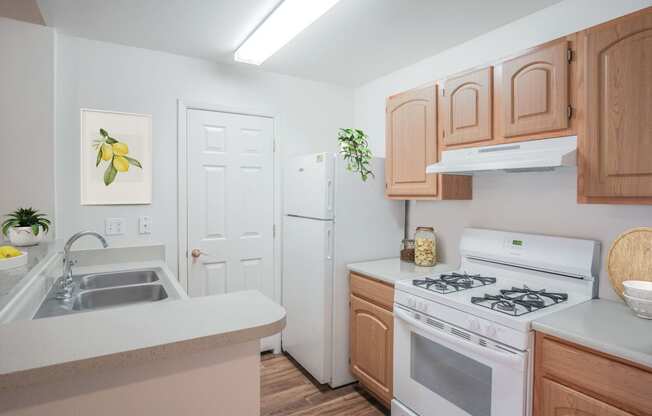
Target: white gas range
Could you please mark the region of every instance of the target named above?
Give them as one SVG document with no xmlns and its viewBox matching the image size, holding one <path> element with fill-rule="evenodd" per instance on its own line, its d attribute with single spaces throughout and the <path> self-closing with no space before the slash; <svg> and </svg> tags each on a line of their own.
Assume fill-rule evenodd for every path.
<svg viewBox="0 0 652 416">
<path fill-rule="evenodd" d="M 600 244 L 594 241 L 469 228 L 464 231 L 460 244 L 461 262 L 458 271 L 424 278 L 400 281 L 395 284 L 394 325 L 394 398 L 392 405 L 392 416 L 523 416 L 531 413 L 532 361 L 533 338 L 530 323 L 540 317 L 589 300 L 597 295 Z"/>
</svg>

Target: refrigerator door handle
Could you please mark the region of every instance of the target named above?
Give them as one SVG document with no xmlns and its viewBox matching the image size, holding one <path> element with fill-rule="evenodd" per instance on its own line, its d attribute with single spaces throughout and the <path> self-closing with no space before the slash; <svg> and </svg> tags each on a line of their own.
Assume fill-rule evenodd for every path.
<svg viewBox="0 0 652 416">
<path fill-rule="evenodd" d="M 332 181 L 330 178 L 327 182 L 327 210 L 329 213 L 333 211 L 332 202 L 333 196 Z"/>
<path fill-rule="evenodd" d="M 330 227 L 327 231 L 326 236 L 327 241 L 326 244 L 327 250 L 327 254 L 326 259 L 330 261 L 331 260 L 333 259 L 333 252 L 332 254 L 333 248 L 332 230 Z"/>
</svg>

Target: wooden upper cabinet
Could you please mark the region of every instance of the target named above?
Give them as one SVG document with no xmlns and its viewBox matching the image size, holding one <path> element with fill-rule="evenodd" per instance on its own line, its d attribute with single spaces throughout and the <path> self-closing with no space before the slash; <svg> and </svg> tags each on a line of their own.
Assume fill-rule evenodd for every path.
<svg viewBox="0 0 652 416">
<path fill-rule="evenodd" d="M 538 416 L 632 416 L 632 414 L 624 411 L 552 381 L 544 378 L 542 381 L 542 411 Z"/>
<path fill-rule="evenodd" d="M 388 97 L 386 107 L 386 159 L 385 163 L 386 197 L 394 199 L 472 199 L 472 184 L 470 176 L 441 175 L 426 174 L 426 167 L 438 161 L 437 118 L 437 85 L 430 85 Z"/>
<path fill-rule="evenodd" d="M 386 191 L 387 196 L 426 197 L 436 197 L 438 193 L 438 183 L 436 175 L 426 175 L 426 166 L 435 163 L 437 159 L 436 114 L 436 84 L 426 87 L 412 90 L 387 98 L 386 113 Z"/>
<path fill-rule="evenodd" d="M 579 174 L 580 202 L 652 203 L 652 7 L 585 31 L 580 35 L 586 46 L 585 60 L 586 100 L 586 122 L 579 148 L 583 156 Z"/>
<path fill-rule="evenodd" d="M 442 130 L 443 145 L 447 147 L 491 140 L 493 136 L 492 125 L 493 73 L 492 66 L 466 74 L 449 78 L 444 81 L 441 93 L 440 121 Z"/>
<path fill-rule="evenodd" d="M 562 39 L 534 49 L 527 53 L 502 63 L 502 88 L 501 95 L 503 134 L 505 138 L 510 137 L 566 129 L 568 125 L 569 115 L 569 97 L 568 90 L 569 68 L 569 51 L 567 39 Z"/>
</svg>

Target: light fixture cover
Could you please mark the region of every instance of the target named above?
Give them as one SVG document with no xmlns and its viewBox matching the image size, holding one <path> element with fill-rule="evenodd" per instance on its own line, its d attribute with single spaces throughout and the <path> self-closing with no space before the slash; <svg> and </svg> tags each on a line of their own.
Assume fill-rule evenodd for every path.
<svg viewBox="0 0 652 416">
<path fill-rule="evenodd" d="M 234 57 L 235 61 L 258 65 L 262 64 L 265 60 L 277 51 L 304 29 L 311 24 L 340 0 L 284 0 L 235 52 Z"/>
</svg>

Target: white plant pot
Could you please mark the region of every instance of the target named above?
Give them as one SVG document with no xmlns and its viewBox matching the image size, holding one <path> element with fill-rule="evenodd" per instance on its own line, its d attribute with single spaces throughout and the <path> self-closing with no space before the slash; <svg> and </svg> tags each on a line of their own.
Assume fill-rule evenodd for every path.
<svg viewBox="0 0 652 416">
<path fill-rule="evenodd" d="M 31 246 L 36 245 L 43 241 L 44 241 L 46 233 L 42 229 L 36 237 L 33 233 L 31 227 L 13 227 L 9 229 L 9 238 L 11 245 L 16 246 Z"/>
</svg>

